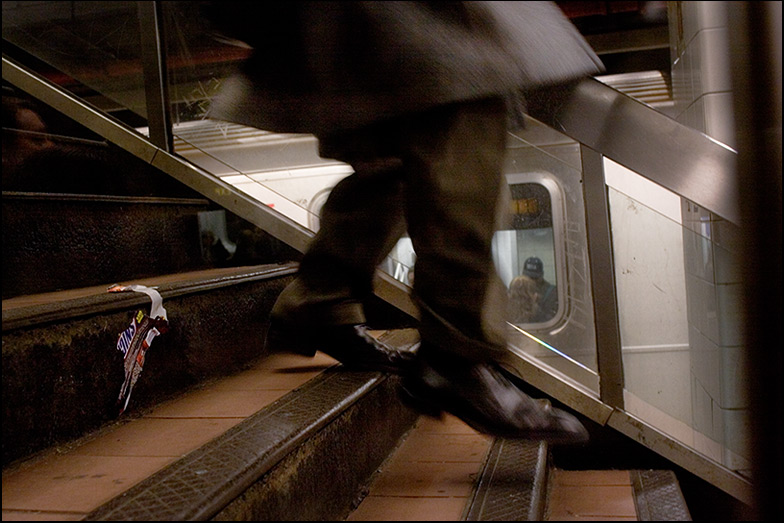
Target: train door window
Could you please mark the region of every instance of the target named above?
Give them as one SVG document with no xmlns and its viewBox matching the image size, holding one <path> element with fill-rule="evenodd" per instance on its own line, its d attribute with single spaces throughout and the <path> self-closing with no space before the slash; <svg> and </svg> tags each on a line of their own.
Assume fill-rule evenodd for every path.
<svg viewBox="0 0 784 523">
<path fill-rule="evenodd" d="M 546 174 L 508 175 L 510 195 L 510 228 L 496 232 L 493 245 L 494 262 L 508 291 L 509 299 L 508 321 L 516 325 L 525 325 L 531 328 L 546 328 L 559 322 L 565 308 L 565 274 L 561 230 L 563 213 L 560 193 L 554 180 Z M 516 179 L 532 179 L 529 183 Z"/>
</svg>

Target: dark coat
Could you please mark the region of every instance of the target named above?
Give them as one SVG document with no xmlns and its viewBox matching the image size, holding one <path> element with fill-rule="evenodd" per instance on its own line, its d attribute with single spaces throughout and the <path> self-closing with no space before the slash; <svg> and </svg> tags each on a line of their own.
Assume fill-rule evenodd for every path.
<svg viewBox="0 0 784 523">
<path fill-rule="evenodd" d="M 227 80 L 209 116 L 271 131 L 322 134 L 340 130 L 355 129 L 371 123 L 452 102 L 513 93 L 519 89 L 556 83 L 601 72 L 601 62 L 571 23 L 553 2 L 398 2 L 382 1 L 358 2 L 214 2 L 211 18 L 222 32 L 246 42 L 255 49 L 238 74 Z"/>
</svg>

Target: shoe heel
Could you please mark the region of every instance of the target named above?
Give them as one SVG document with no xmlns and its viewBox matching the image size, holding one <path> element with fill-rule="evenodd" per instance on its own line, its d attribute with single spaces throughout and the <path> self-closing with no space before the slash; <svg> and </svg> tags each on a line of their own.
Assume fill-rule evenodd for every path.
<svg viewBox="0 0 784 523">
<path fill-rule="evenodd" d="M 317 352 L 315 348 L 297 341 L 297 336 L 292 334 L 287 330 L 271 324 L 267 332 L 265 343 L 266 350 L 273 352 L 282 352 L 293 353 L 308 357 L 313 357 Z"/>
</svg>

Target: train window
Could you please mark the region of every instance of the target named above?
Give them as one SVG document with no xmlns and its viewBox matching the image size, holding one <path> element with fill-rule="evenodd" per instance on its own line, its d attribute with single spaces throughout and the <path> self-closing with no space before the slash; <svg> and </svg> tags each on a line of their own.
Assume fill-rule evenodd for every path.
<svg viewBox="0 0 784 523">
<path fill-rule="evenodd" d="M 508 291 L 509 299 L 509 322 L 534 328 L 546 328 L 558 323 L 565 309 L 565 272 L 563 260 L 562 236 L 559 232 L 563 227 L 560 191 L 549 173 L 530 175 L 508 175 L 510 192 L 509 229 L 497 231 L 493 241 L 493 259 L 499 274 Z M 412 286 L 415 260 L 416 256 L 409 238 L 403 237 L 380 267 L 397 280 Z M 511 180 L 521 178 L 536 180 L 516 183 Z"/>
<path fill-rule="evenodd" d="M 498 231 L 494 239 L 493 254 L 497 269 L 508 291 L 509 299 L 509 310 L 508 319 L 512 324 L 543 328 L 554 324 L 558 321 L 564 308 L 564 295 L 562 282 L 564 271 L 559 268 L 562 258 L 556 239 L 556 232 L 560 224 L 560 200 L 555 182 L 544 175 L 535 175 L 530 178 L 536 181 L 516 183 L 511 179 L 520 177 L 512 176 L 509 184 L 510 196 L 510 229 Z"/>
</svg>

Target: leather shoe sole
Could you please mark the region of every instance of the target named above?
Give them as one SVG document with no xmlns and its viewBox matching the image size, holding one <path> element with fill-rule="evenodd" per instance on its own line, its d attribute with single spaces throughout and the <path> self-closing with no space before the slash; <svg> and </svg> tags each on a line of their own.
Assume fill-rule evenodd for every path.
<svg viewBox="0 0 784 523">
<path fill-rule="evenodd" d="M 410 406 L 427 415 L 438 417 L 445 411 L 456 416 L 478 431 L 498 437 L 514 439 L 545 440 L 552 444 L 583 444 L 589 440 L 588 432 L 577 418 L 566 412 L 531 398 L 505 377 L 499 367 L 492 363 L 470 364 L 461 369 L 440 372 L 423 362 L 419 362 L 417 369 L 404 376 L 400 389 L 401 399 Z"/>
<path fill-rule="evenodd" d="M 364 325 L 343 325 L 318 327 L 310 326 L 298 328 L 273 320 L 267 334 L 266 345 L 269 350 L 275 352 L 291 352 L 311 357 L 319 350 L 339 361 L 346 367 L 353 370 L 372 370 L 399 374 L 405 372 L 415 357 L 414 350 L 401 349 L 384 343 L 370 335 L 368 327 Z"/>
</svg>

